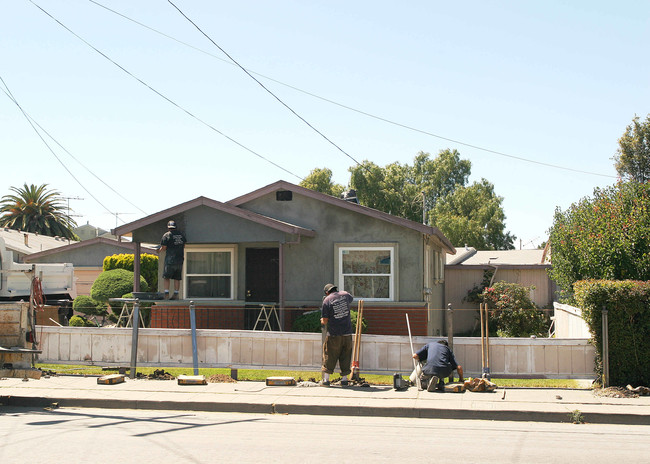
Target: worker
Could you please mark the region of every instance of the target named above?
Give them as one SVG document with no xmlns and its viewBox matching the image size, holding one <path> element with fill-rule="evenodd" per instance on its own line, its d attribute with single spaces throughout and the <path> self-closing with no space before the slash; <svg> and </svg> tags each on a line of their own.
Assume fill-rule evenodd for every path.
<svg viewBox="0 0 650 464">
<path fill-rule="evenodd" d="M 420 350 L 413 354 L 413 358 L 417 361 L 425 363 L 420 372 L 417 365 L 410 378 L 412 383 L 415 383 L 416 377 L 419 374 L 422 389 L 426 389 L 430 392 L 437 390 L 444 391 L 444 378 L 448 377 L 452 374 L 454 370 L 457 370 L 460 382 L 464 381 L 462 366 L 457 364 L 453 353 L 446 340 L 439 340 L 436 342 L 430 342 L 423 346 Z"/>
<path fill-rule="evenodd" d="M 179 300 L 179 295 L 180 284 L 182 277 L 182 271 L 184 260 L 184 247 L 186 242 L 186 238 L 181 232 L 177 230 L 176 222 L 172 220 L 167 223 L 168 231 L 162 236 L 159 252 L 166 251 L 164 263 L 163 275 L 164 283 L 164 299 Z M 170 298 L 170 279 L 174 281 L 174 294 Z"/>
<path fill-rule="evenodd" d="M 326 339 L 323 345 L 322 386 L 330 386 L 330 373 L 332 375 L 338 361 L 341 372 L 341 385 L 346 387 L 349 383 L 348 376 L 351 371 L 352 345 L 352 327 L 350 315 L 350 304 L 353 300 L 353 296 L 345 291 L 339 291 L 335 285 L 330 283 L 324 286 L 325 296 L 323 300 L 321 311 L 321 325 L 327 327 Z"/>
</svg>

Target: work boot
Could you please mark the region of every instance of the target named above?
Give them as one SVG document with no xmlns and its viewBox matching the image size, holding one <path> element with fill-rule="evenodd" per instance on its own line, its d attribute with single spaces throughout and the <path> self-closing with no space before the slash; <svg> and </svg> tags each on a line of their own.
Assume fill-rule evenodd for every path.
<svg viewBox="0 0 650 464">
<path fill-rule="evenodd" d="M 427 389 L 428 392 L 432 392 L 436 390 L 437 389 L 437 385 L 439 381 L 439 378 L 436 376 L 432 376 L 429 382 Z"/>
</svg>

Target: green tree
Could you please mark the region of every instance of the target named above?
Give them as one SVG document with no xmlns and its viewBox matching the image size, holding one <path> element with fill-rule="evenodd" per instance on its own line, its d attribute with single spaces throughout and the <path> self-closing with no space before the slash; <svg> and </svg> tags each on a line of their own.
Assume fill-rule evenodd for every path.
<svg viewBox="0 0 650 464">
<path fill-rule="evenodd" d="M 634 181 L 642 183 L 650 181 L 650 115 L 648 115 L 645 121 L 641 121 L 636 115 L 631 124 L 627 126 L 626 130 L 622 137 L 618 140 L 619 146 L 616 157 L 614 157 L 616 170 L 623 180 Z"/>
<path fill-rule="evenodd" d="M 429 214 L 430 222 L 436 225 L 452 243 L 458 246 L 467 245 L 481 250 L 496 249 L 514 249 L 515 236 L 505 231 L 505 215 L 501 204 L 504 199 L 495 194 L 493 185 L 483 178 L 480 182 L 476 182 L 467 187 L 459 186 L 451 193 L 439 199 L 433 209 Z"/>
<path fill-rule="evenodd" d="M 545 314 L 537 309 L 530 297 L 530 292 L 534 287 L 528 287 L 518 284 L 501 281 L 496 283 L 491 287 L 485 288 L 480 297 L 487 303 L 490 310 L 490 323 L 496 330 L 498 337 L 515 337 L 544 336 L 548 330 L 549 322 Z"/>
<path fill-rule="evenodd" d="M 310 173 L 299 185 L 306 188 L 322 193 L 336 197 L 340 197 L 343 193 L 345 189 L 344 185 L 337 184 L 332 181 L 332 171 L 327 168 L 315 168 Z"/>
<path fill-rule="evenodd" d="M 572 301 L 572 285 L 579 280 L 594 279 L 622 280 L 626 279 L 641 280 L 650 280 L 650 183 L 620 182 L 617 185 L 603 189 L 595 189 L 593 197 L 587 197 L 572 205 L 566 211 L 556 210 L 549 238 L 553 268 L 549 271 L 551 277 L 560 287 L 565 299 Z"/>
<path fill-rule="evenodd" d="M 65 206 L 59 192 L 54 190 L 47 190 L 47 183 L 39 186 L 25 184 L 22 188 L 13 187 L 9 188 L 15 194 L 4 195 L 0 201 L 0 226 L 23 231 L 37 233 L 49 236 L 59 236 L 71 239 L 77 239 L 72 229 L 77 226 L 75 222 L 65 211 Z"/>
</svg>

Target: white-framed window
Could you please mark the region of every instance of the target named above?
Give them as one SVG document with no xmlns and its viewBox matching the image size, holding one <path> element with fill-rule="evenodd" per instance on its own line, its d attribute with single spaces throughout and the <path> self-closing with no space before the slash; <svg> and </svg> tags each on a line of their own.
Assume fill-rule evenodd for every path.
<svg viewBox="0 0 650 464">
<path fill-rule="evenodd" d="M 204 299 L 234 299 L 235 291 L 236 263 L 236 246 L 198 245 L 186 245 L 185 250 L 184 273 L 184 288 L 185 298 Z"/>
<path fill-rule="evenodd" d="M 377 245 L 349 246 L 339 245 L 337 257 L 338 263 L 338 283 L 339 287 L 351 293 L 356 299 L 363 299 L 369 301 L 394 301 L 396 296 L 395 287 L 396 265 L 396 245 Z"/>
</svg>

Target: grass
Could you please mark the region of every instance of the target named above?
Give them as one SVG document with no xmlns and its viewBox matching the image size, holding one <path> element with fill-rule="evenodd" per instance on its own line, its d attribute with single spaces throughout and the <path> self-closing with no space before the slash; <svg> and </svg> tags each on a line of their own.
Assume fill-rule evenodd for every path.
<svg viewBox="0 0 650 464">
<path fill-rule="evenodd" d="M 266 370 L 262 369 L 238 369 L 238 381 L 265 381 L 266 377 L 277 376 L 282 376 L 305 380 L 315 379 L 317 382 L 321 377 L 321 371 Z M 492 378 L 491 380 L 500 387 L 513 388 L 517 387 L 526 388 L 580 388 L 580 383 L 572 379 L 510 379 Z M 104 375 L 117 372 L 117 367 L 106 370 L 96 365 L 79 365 L 47 364 L 37 363 L 36 367 L 44 371 L 51 371 L 58 374 L 87 375 Z M 361 375 L 368 383 L 376 385 L 393 385 L 393 375 L 364 374 L 362 370 Z M 208 378 L 214 375 L 231 375 L 231 368 L 199 368 L 199 374 Z M 165 367 L 164 371 L 176 377 L 180 375 L 194 375 L 193 367 Z M 152 374 L 155 370 L 161 368 L 153 367 L 138 367 L 136 372 L 146 375 Z M 339 377 L 338 373 L 331 376 L 334 381 Z"/>
</svg>

